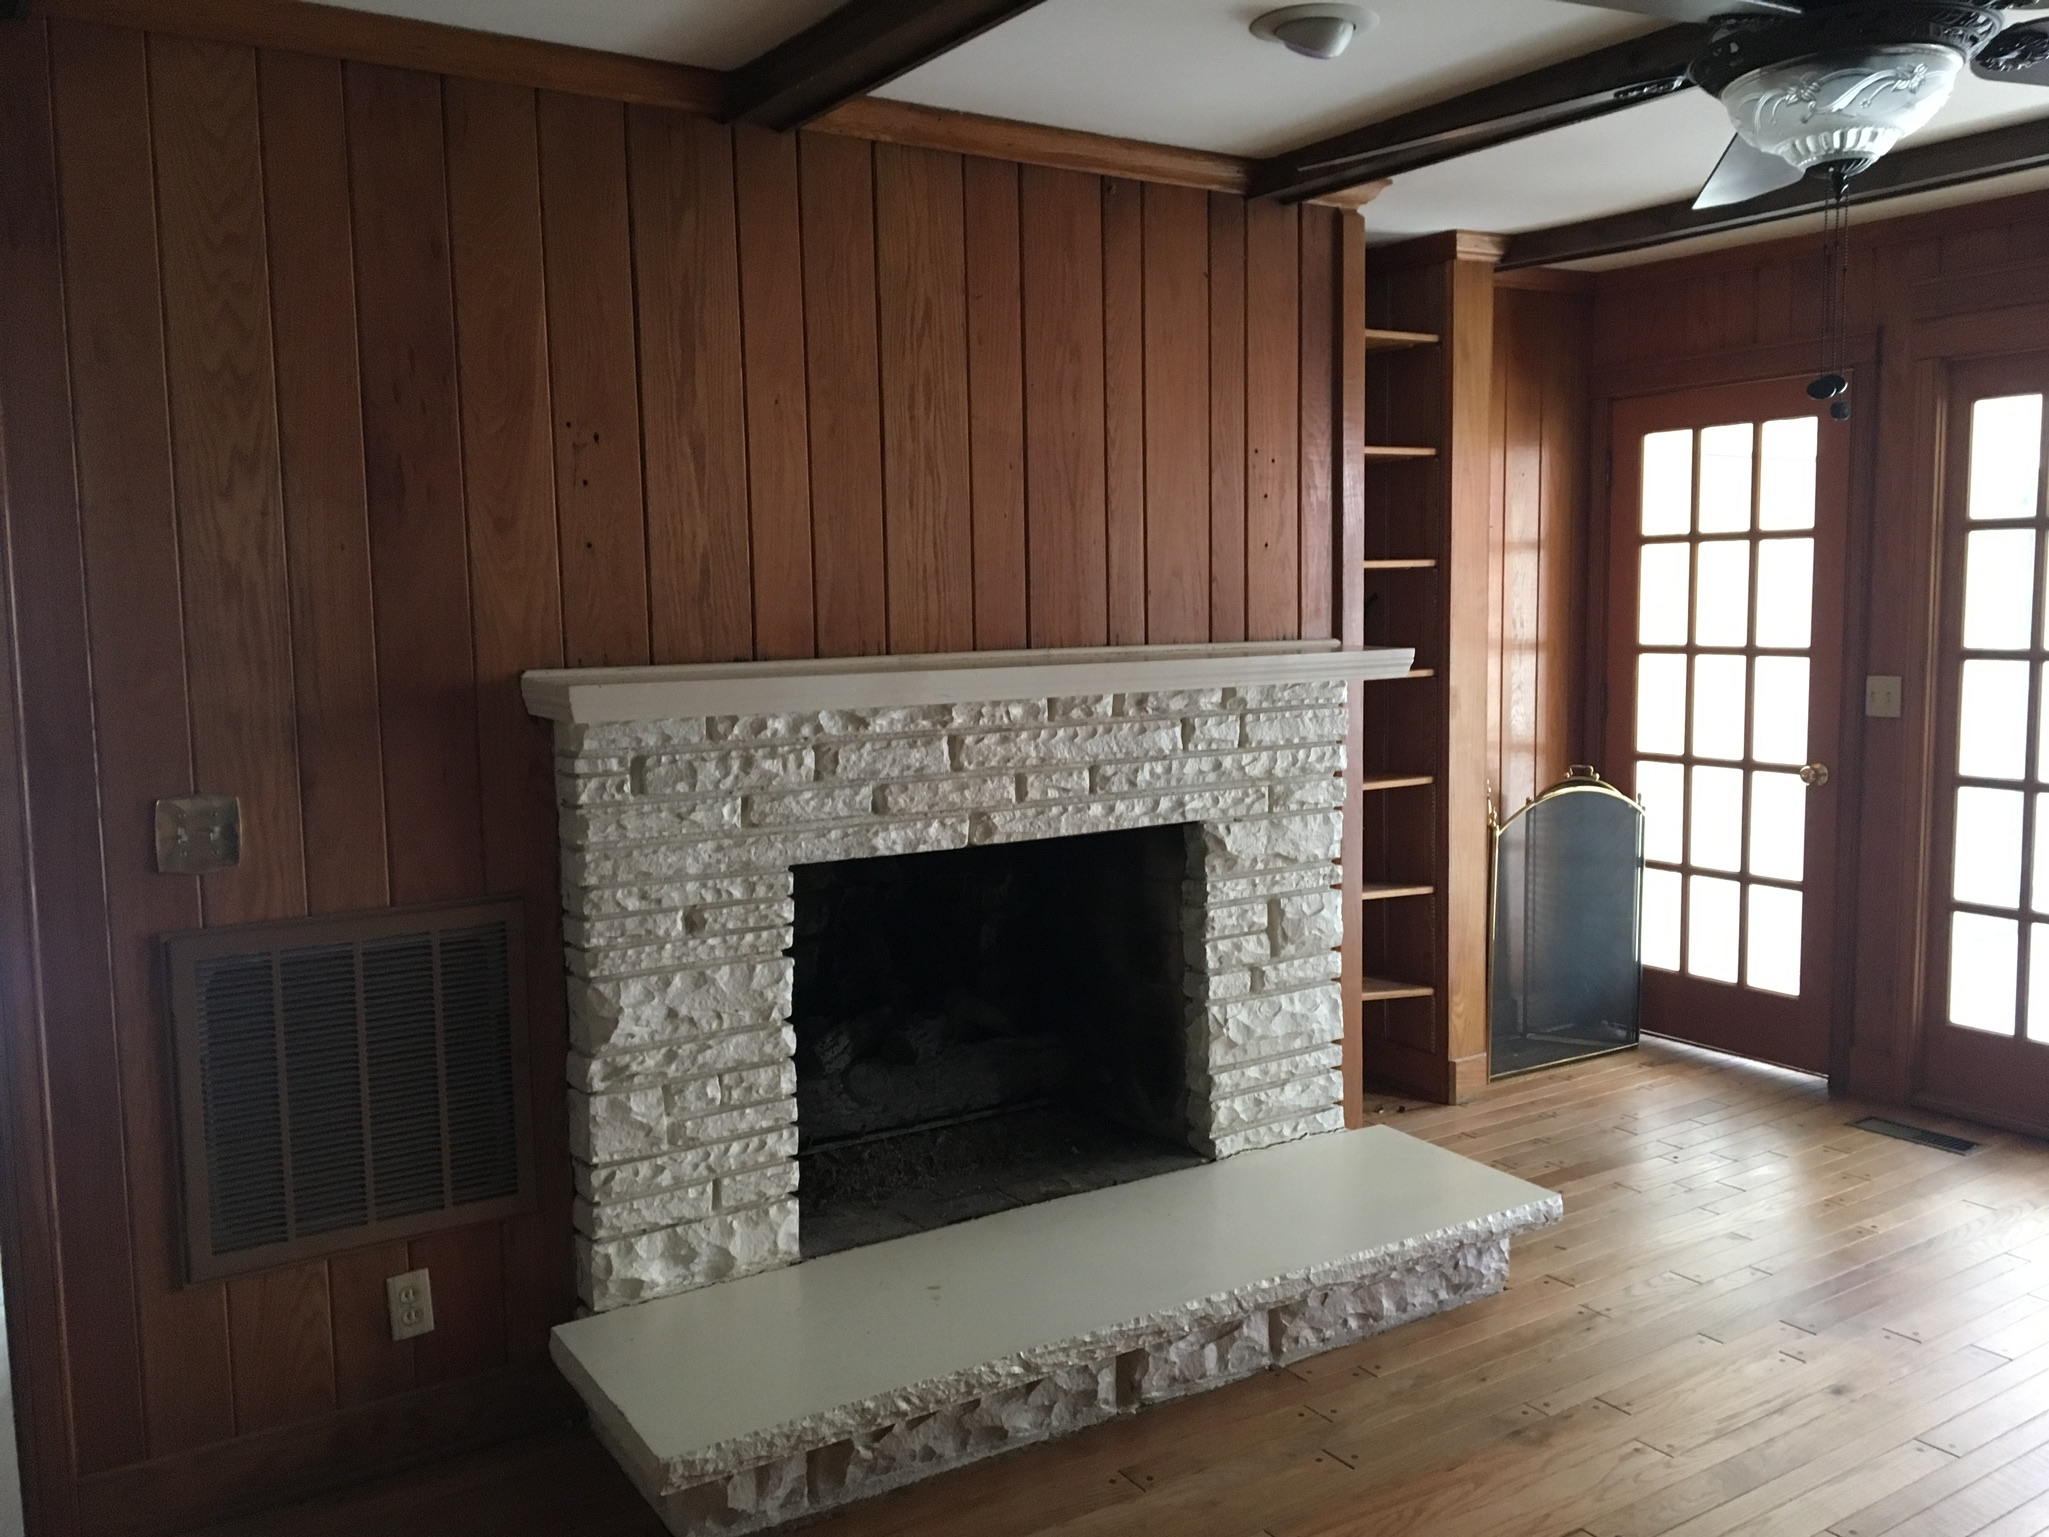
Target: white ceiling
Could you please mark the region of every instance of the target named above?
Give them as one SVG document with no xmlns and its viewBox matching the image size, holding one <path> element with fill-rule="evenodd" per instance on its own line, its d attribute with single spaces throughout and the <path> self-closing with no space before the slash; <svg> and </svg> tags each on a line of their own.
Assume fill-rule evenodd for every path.
<svg viewBox="0 0 2049 1537">
<path fill-rule="evenodd" d="M 940 107 L 1239 155 L 1269 154 L 1641 33 L 1656 22 L 1565 0 L 1367 0 L 1381 20 L 1337 62 L 1307 60 L 1249 35 L 1249 23 L 1270 5 L 1259 0 L 1044 0 L 1030 11 L 883 89 L 883 96 Z M 1508 233 L 1691 197 L 1730 136 L 1718 104 L 1691 92 L 1403 176 L 1370 207 L 1367 224 L 1377 240 L 1458 227 Z M 349 7 L 724 69 L 733 68 L 834 9 L 837 0 L 347 0 Z M 2049 90 L 1984 82 L 1966 74 L 1952 102 L 1918 138 L 1924 141 L 2049 113 Z"/>
</svg>

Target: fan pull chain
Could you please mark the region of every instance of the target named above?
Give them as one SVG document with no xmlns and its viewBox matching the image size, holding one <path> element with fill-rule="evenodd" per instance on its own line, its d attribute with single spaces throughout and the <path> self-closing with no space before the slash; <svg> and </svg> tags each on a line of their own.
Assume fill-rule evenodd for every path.
<svg viewBox="0 0 2049 1537">
<path fill-rule="evenodd" d="M 1822 351 L 1825 371 L 1807 386 L 1811 399 L 1829 402 L 1830 416 L 1837 421 L 1849 421 L 1851 410 L 1845 366 L 1847 315 L 1847 291 L 1850 264 L 1848 187 L 1851 172 L 1847 163 L 1839 162 L 1828 167 L 1829 193 L 1824 212 L 1823 244 L 1824 288 Z"/>
</svg>

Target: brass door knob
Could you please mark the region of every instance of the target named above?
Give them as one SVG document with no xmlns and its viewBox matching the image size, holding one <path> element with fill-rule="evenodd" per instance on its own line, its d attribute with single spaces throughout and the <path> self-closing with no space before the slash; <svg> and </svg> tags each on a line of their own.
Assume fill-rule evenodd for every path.
<svg viewBox="0 0 2049 1537">
<path fill-rule="evenodd" d="M 1803 766 L 1799 771 L 1799 777 L 1806 786 L 1813 788 L 1824 786 L 1830 781 L 1830 771 L 1826 764 L 1815 762 Z"/>
</svg>

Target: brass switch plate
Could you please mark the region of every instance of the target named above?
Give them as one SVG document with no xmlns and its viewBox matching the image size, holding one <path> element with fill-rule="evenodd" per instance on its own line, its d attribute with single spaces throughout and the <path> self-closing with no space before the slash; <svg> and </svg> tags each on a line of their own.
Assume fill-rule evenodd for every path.
<svg viewBox="0 0 2049 1537">
<path fill-rule="evenodd" d="M 234 868 L 239 863 L 241 848 L 239 799 L 232 796 L 189 796 L 155 802 L 155 847 L 158 872 L 168 874 L 197 875 Z"/>
</svg>

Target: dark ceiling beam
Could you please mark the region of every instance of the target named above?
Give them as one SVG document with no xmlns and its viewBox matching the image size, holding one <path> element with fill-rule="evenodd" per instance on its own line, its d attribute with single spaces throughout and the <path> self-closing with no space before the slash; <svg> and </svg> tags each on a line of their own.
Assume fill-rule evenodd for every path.
<svg viewBox="0 0 2049 1537">
<path fill-rule="evenodd" d="M 1253 167 L 1251 195 L 1295 202 L 1396 175 L 1541 132 L 1594 118 L 1687 87 L 1686 68 L 1710 38 L 1706 27 L 1683 24 L 1561 62 L 1263 160 Z"/>
<path fill-rule="evenodd" d="M 1500 266 L 1504 269 L 1543 266 L 1631 252 L 1700 236 L 1747 228 L 1823 211 L 1827 203 L 1825 184 L 1809 178 L 1781 191 L 1745 203 L 1698 211 L 1682 202 L 1512 235 Z M 2049 117 L 1895 151 L 1852 180 L 1850 202 L 1857 205 L 1994 178 L 2049 165 Z"/>
<path fill-rule="evenodd" d="M 815 24 L 733 72 L 728 78 L 727 118 L 783 131 L 803 126 L 844 103 L 859 98 L 1038 4 L 1040 0 L 849 0 Z"/>
</svg>

